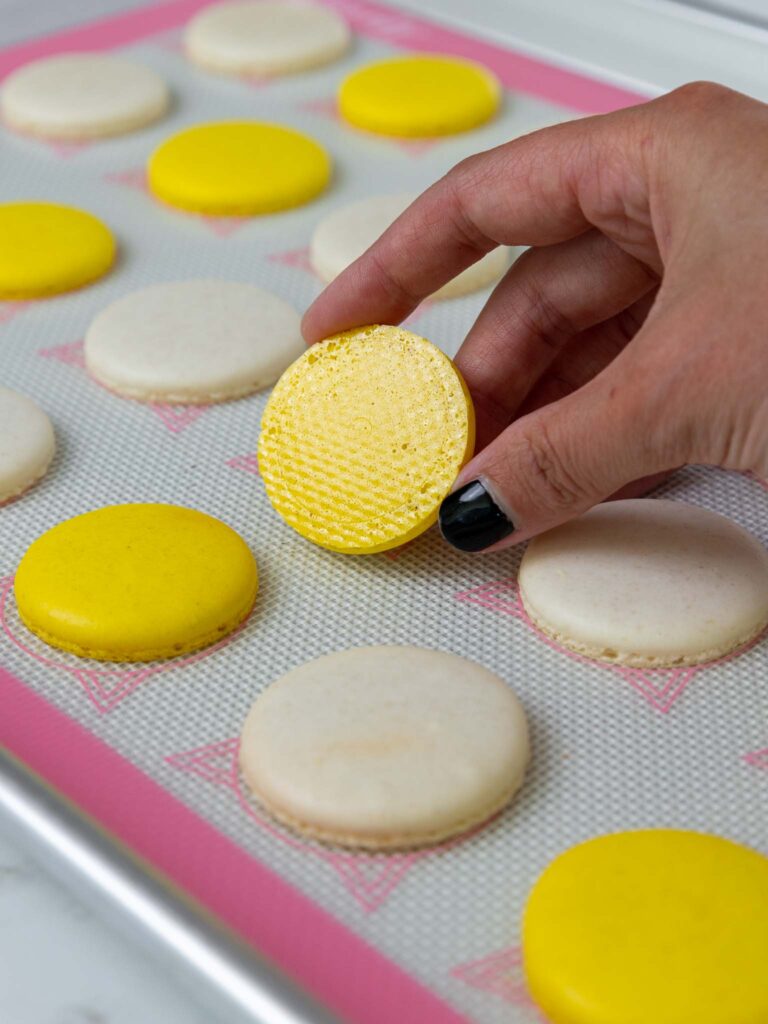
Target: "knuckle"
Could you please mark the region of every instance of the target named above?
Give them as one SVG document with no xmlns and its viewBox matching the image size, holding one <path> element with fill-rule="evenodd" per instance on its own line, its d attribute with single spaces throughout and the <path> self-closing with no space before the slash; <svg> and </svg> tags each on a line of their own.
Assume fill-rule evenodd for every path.
<svg viewBox="0 0 768 1024">
<path fill-rule="evenodd" d="M 692 111 L 711 110 L 712 106 L 728 102 L 737 95 L 734 91 L 713 81 L 703 80 L 697 80 L 685 84 L 671 91 L 664 99 L 685 111 Z"/>
<path fill-rule="evenodd" d="M 556 512 L 567 512 L 583 504 L 590 490 L 589 486 L 570 471 L 563 451 L 553 442 L 544 418 L 534 417 L 535 422 L 523 430 L 520 437 L 519 457 L 521 464 L 517 468 L 518 473 L 522 472 L 527 485 L 533 490 L 532 498 L 538 506 Z"/>
<path fill-rule="evenodd" d="M 442 217 L 448 216 L 456 244 L 468 250 L 475 257 L 485 255 L 495 244 L 478 224 L 476 216 L 472 209 L 476 188 L 472 183 L 482 170 L 465 169 L 464 165 L 474 164 L 476 157 L 471 157 L 457 165 L 444 179 L 444 187 L 448 201 L 441 206 Z"/>
<path fill-rule="evenodd" d="M 409 287 L 406 281 L 399 278 L 392 269 L 381 257 L 376 248 L 370 250 L 368 257 L 378 280 L 387 297 L 398 307 L 403 306 L 415 307 L 421 300 L 421 296 Z"/>
<path fill-rule="evenodd" d="M 558 351 L 564 343 L 581 329 L 581 324 L 568 315 L 548 293 L 546 288 L 531 277 L 527 282 L 521 284 L 521 302 L 515 313 L 528 333 L 535 337 L 554 351 Z"/>
</svg>

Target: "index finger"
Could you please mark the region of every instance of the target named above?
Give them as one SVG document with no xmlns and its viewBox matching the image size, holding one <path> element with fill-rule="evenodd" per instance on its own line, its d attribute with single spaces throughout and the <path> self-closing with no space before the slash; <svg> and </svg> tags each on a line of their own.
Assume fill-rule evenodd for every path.
<svg viewBox="0 0 768 1024">
<path fill-rule="evenodd" d="M 611 114 L 569 122 L 538 131 L 462 161 L 424 192 L 366 252 L 325 289 L 305 314 L 302 327 L 307 342 L 314 342 L 338 331 L 368 323 L 398 323 L 425 298 L 498 245 L 547 245 L 573 238 L 610 214 L 605 202 L 605 167 L 600 164 L 609 156 L 612 170 L 632 170 L 626 176 L 630 187 L 637 189 L 635 130 L 646 104 Z M 611 181 L 612 192 L 617 192 L 617 182 Z"/>
</svg>

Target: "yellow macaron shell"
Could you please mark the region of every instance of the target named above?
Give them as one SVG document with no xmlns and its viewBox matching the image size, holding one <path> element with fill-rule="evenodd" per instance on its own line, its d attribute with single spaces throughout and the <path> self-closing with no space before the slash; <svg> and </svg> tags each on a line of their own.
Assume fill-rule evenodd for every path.
<svg viewBox="0 0 768 1024">
<path fill-rule="evenodd" d="M 164 504 L 127 504 L 101 508 L 62 522 L 48 531 L 30 546 L 19 565 L 14 583 L 18 612 L 25 625 L 48 644 L 84 657 L 114 661 L 146 661 L 175 657 L 216 642 L 236 628 L 251 611 L 258 587 L 257 564 L 242 537 L 219 520 L 195 510 Z"/>
<path fill-rule="evenodd" d="M 428 341 L 401 328 L 377 325 L 350 330 L 314 345 L 285 372 L 274 389 L 263 415 L 258 452 L 260 471 L 271 503 L 284 519 L 303 536 L 324 547 L 347 553 L 373 553 L 395 547 L 417 536 L 436 521 L 439 505 L 474 450 L 474 411 L 466 385 L 450 359 Z"/>
<path fill-rule="evenodd" d="M 0 204 L 0 300 L 17 300 L 48 296 L 78 288 L 100 277 L 109 270 L 115 260 L 116 244 L 113 235 L 101 221 L 89 213 L 75 208 L 44 202 L 14 202 Z"/>
<path fill-rule="evenodd" d="M 483 66 L 467 60 L 445 56 L 416 55 L 388 59 L 367 65 L 353 72 L 342 82 L 338 97 L 340 114 L 351 124 L 374 133 L 403 137 L 422 137 L 439 136 L 466 131 L 486 122 L 497 112 L 501 99 L 501 90 L 498 80 Z"/>
<path fill-rule="evenodd" d="M 549 865 L 532 889 L 523 917 L 524 966 L 531 995 L 553 1024 L 762 1024 L 768 1020 L 768 859 L 757 852 L 716 836 L 684 831 L 660 829 L 604 835 L 568 850 Z"/>
<path fill-rule="evenodd" d="M 147 169 L 150 190 L 156 197 L 169 204 L 189 211 L 215 215 L 250 215 L 274 212 L 303 204 L 324 190 L 330 180 L 332 165 L 328 153 L 313 139 L 294 130 L 280 125 L 253 121 L 232 121 L 201 124 L 185 129 L 165 140 L 150 156 Z"/>
</svg>

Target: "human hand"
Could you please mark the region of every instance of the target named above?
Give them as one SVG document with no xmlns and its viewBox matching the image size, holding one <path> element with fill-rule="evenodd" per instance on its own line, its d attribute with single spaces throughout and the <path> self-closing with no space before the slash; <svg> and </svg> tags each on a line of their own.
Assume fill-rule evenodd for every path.
<svg viewBox="0 0 768 1024">
<path fill-rule="evenodd" d="M 334 281 L 307 311 L 302 329 L 309 343 L 358 324 L 400 322 L 429 294 L 499 244 L 531 246 L 499 282 L 455 358 L 472 394 L 478 414 L 478 454 L 463 470 L 441 508 L 440 525 L 446 540 L 463 550 L 494 550 L 523 540 L 579 514 L 617 492 L 640 493 L 637 481 L 689 462 L 768 473 L 768 106 L 712 83 L 693 83 L 651 102 L 621 111 L 547 128 L 466 159 L 418 198 L 366 253 Z"/>
</svg>

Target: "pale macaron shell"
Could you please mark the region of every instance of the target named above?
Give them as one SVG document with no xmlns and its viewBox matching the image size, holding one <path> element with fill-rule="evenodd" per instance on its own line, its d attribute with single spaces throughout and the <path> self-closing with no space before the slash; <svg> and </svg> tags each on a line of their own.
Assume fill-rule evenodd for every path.
<svg viewBox="0 0 768 1024">
<path fill-rule="evenodd" d="M 96 316 L 85 335 L 85 356 L 87 368 L 94 378 L 116 393 L 139 400 L 172 403 L 210 403 L 238 398 L 273 384 L 281 374 L 306 348 L 300 333 L 300 316 L 292 307 L 277 296 L 252 284 L 211 279 L 180 281 L 153 285 L 121 297 Z"/>
<path fill-rule="evenodd" d="M 168 108 L 170 101 L 169 90 L 163 79 L 152 69 L 112 55 L 83 53 L 67 53 L 37 60 L 18 69 L 6 79 L 0 91 L 0 110 L 6 125 L 20 132 L 51 139 L 86 140 L 129 132 L 157 120 Z"/>
<path fill-rule="evenodd" d="M 533 622 L 558 642 L 582 655 L 619 664 L 651 668 L 701 663 L 721 657 L 758 636 L 768 623 L 768 551 L 757 539 L 733 521 L 701 507 L 663 499 L 637 499 L 603 503 L 579 517 L 532 540 L 519 567 L 520 599 Z"/>
<path fill-rule="evenodd" d="M 55 437 L 52 425 L 48 417 L 31 398 L 0 385 L 0 503 L 10 500 L 21 495 L 44 476 L 55 454 Z"/>
<path fill-rule="evenodd" d="M 417 193 L 399 193 L 366 197 L 337 208 L 320 221 L 313 232 L 310 245 L 310 263 L 315 273 L 328 284 L 368 249 L 417 197 Z M 497 247 L 436 291 L 430 298 L 438 300 L 459 297 L 482 289 L 495 282 L 503 276 L 510 264 L 510 250 L 505 247 Z"/>
<path fill-rule="evenodd" d="M 241 737 L 240 762 L 245 780 L 258 800 L 279 820 L 307 836 L 354 847 L 384 849 L 432 844 L 470 829 L 499 811 L 520 787 L 530 755 L 526 714 L 512 690 L 491 670 L 451 653 L 408 646 L 357 647 L 326 655 L 291 670 L 261 693 L 247 717 Z"/>
<path fill-rule="evenodd" d="M 229 2 L 212 4 L 205 8 L 188 23 L 184 38 L 185 52 L 193 62 L 209 70 L 235 75 L 276 76 L 310 69 L 333 61 L 347 50 L 351 36 L 346 23 L 334 12 L 318 4 L 296 4 L 274 3 L 267 0 L 233 0 Z"/>
</svg>

